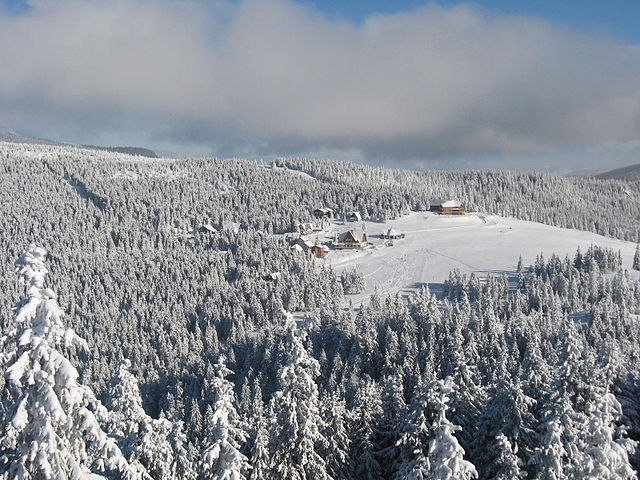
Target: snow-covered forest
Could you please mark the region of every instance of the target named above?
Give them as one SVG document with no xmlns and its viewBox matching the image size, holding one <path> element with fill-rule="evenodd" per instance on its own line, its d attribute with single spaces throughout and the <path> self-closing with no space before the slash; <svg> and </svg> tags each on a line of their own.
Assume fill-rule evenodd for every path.
<svg viewBox="0 0 640 480">
<path fill-rule="evenodd" d="M 520 265 L 510 276 L 497 274 L 486 280 L 452 271 L 437 293 L 421 287 L 408 296 L 372 294 L 362 305 L 349 305 L 350 287 L 361 282 L 357 270 L 337 275 L 328 263 L 290 248 L 287 232 L 297 232 L 300 223 L 313 222 L 313 209 L 327 206 L 339 217 L 356 210 L 366 220 L 383 222 L 426 208 L 433 198 L 457 198 L 471 210 L 592 232 L 637 243 L 640 238 L 640 182 L 484 171 L 442 172 L 393 170 L 340 162 L 282 158 L 272 165 L 237 159 L 150 159 L 72 147 L 0 143 L 0 247 L 4 260 L 0 274 L 2 345 L 0 475 L 7 479 L 75 478 L 176 479 L 619 479 L 635 478 L 640 467 L 640 310 L 640 250 L 634 263 L 624 260 L 617 251 L 596 245 L 567 256 L 539 255 L 533 265 Z"/>
</svg>

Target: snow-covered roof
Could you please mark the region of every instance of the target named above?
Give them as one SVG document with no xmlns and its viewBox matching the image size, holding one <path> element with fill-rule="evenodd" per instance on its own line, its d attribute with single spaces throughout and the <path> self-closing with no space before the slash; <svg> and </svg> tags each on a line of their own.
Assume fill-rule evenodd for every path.
<svg viewBox="0 0 640 480">
<path fill-rule="evenodd" d="M 299 237 L 299 238 L 295 240 L 295 245 L 298 245 L 304 248 L 308 249 L 315 245 L 315 242 L 309 238 L 305 236 L 306 237 Z"/>
<path fill-rule="evenodd" d="M 363 241 L 366 241 L 365 236 L 365 232 L 360 233 L 355 229 L 351 229 L 339 235 L 338 240 L 341 243 L 351 243 L 349 242 L 359 243 Z"/>
<path fill-rule="evenodd" d="M 399 233 L 392 228 L 389 228 L 387 232 L 387 236 L 397 236 L 398 234 Z"/>
<path fill-rule="evenodd" d="M 435 199 L 437 200 L 432 200 L 430 203 L 431 206 L 438 206 L 451 208 L 454 207 L 460 207 L 464 204 L 456 200 L 446 200 Z"/>
<path fill-rule="evenodd" d="M 199 228 L 200 231 L 207 231 L 212 233 L 217 232 L 216 228 L 212 225 L 208 223 L 206 224 L 202 224 Z"/>
</svg>

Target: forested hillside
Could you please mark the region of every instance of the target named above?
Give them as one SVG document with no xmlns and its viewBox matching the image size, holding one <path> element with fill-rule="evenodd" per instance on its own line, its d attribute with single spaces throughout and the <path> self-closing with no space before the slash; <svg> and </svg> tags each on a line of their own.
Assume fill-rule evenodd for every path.
<svg viewBox="0 0 640 480">
<path fill-rule="evenodd" d="M 355 209 L 371 220 L 394 219 L 413 210 L 427 208 L 432 198 L 457 198 L 473 210 L 591 231 L 635 242 L 639 240 L 640 182 L 494 172 L 413 172 L 326 161 L 283 159 L 273 166 L 237 159 L 151 159 L 80 148 L 0 143 L 0 248 L 5 258 L 0 279 L 3 386 L 0 470 L 5 478 L 40 478 L 46 444 L 78 460 L 76 472 L 92 472 L 110 478 L 220 478 L 235 471 L 239 478 L 272 479 L 482 478 L 634 478 L 640 465 L 636 440 L 640 439 L 640 323 L 640 286 L 615 252 L 595 246 L 570 258 L 540 257 L 532 267 L 523 266 L 515 283 L 499 275 L 485 282 L 451 272 L 440 299 L 424 289 L 407 298 L 373 296 L 362 308 L 348 309 L 339 277 L 317 260 L 291 249 L 284 233 L 297 231 L 299 223 L 311 221 L 313 208 L 328 206 L 340 217 Z M 51 415 L 28 405 L 45 394 Z M 28 266 L 43 275 L 43 283 L 30 284 Z M 75 425 L 80 434 L 65 436 L 59 425 Z M 50 334 L 46 312 L 55 312 L 55 332 Z M 56 374 L 66 358 L 77 370 L 77 379 L 68 367 Z M 217 231 L 197 232 L 201 224 L 211 224 Z M 47 251 L 34 250 L 22 255 L 31 243 Z M 72 465 L 55 458 L 50 465 Z M 104 463 L 104 455 L 121 460 Z"/>
</svg>

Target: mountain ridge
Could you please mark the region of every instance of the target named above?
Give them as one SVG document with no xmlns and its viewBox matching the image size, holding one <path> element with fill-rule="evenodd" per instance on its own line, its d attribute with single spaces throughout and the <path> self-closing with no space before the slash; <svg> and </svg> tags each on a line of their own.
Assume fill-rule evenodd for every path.
<svg viewBox="0 0 640 480">
<path fill-rule="evenodd" d="M 615 179 L 618 180 L 627 180 L 631 181 L 636 180 L 640 180 L 640 164 L 634 164 L 628 166 L 619 168 L 604 172 L 592 175 L 595 178 L 605 180 Z"/>
<path fill-rule="evenodd" d="M 61 146 L 74 144 L 66 142 L 60 142 L 42 138 L 25 135 L 11 128 L 5 127 L 0 127 L 0 142 L 19 143 L 37 145 L 54 145 Z M 158 158 L 158 155 L 152 150 L 144 147 L 126 146 L 108 146 L 86 145 L 76 145 L 83 148 L 95 150 L 100 150 L 152 158 Z"/>
</svg>

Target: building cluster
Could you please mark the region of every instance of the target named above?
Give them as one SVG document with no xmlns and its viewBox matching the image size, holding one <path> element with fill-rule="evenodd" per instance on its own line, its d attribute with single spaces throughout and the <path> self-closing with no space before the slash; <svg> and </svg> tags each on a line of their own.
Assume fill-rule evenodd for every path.
<svg viewBox="0 0 640 480">
<path fill-rule="evenodd" d="M 327 223 L 335 218 L 335 213 L 333 209 L 324 207 L 314 209 L 312 215 L 317 221 L 299 224 L 299 237 L 292 239 L 291 247 L 297 251 L 311 254 L 319 258 L 327 257 L 331 249 L 340 250 L 354 250 L 367 248 L 373 245 L 366 230 L 366 226 L 363 222 L 361 228 L 352 227 L 341 233 L 336 233 L 331 241 L 322 244 L 319 238 L 319 234 L 324 231 Z M 465 205 L 457 200 L 435 200 L 430 203 L 429 211 L 442 215 L 465 215 Z M 384 241 L 384 245 L 393 247 L 393 241 L 405 239 L 405 233 L 399 232 L 393 228 L 389 228 L 379 235 Z M 350 211 L 343 216 L 345 222 L 356 223 L 362 222 L 362 214 L 358 211 Z M 314 234 L 318 234 L 314 241 L 308 237 Z"/>
</svg>

